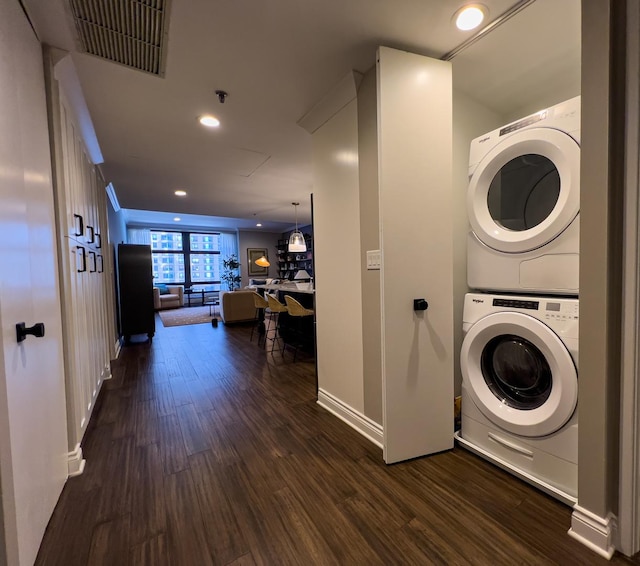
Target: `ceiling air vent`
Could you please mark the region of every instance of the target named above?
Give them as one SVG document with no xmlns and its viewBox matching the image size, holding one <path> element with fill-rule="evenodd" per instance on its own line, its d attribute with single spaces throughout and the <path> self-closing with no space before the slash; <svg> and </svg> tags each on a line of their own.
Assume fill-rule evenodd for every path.
<svg viewBox="0 0 640 566">
<path fill-rule="evenodd" d="M 82 46 L 87 53 L 146 72 L 163 77 L 166 58 L 166 41 L 170 0 L 69 0 Z"/>
</svg>

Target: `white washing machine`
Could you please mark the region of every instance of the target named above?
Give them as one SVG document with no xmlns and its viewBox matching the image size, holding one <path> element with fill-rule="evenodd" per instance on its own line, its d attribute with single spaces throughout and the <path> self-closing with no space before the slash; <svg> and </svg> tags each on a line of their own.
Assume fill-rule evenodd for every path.
<svg viewBox="0 0 640 566">
<path fill-rule="evenodd" d="M 464 338 L 461 353 L 461 369 L 463 377 L 461 427 L 458 439 L 462 445 L 570 505 L 577 501 L 578 414 L 578 339 L 579 299 L 568 298 L 466 294 L 463 318 Z"/>
<path fill-rule="evenodd" d="M 577 295 L 579 290 L 580 121 L 580 100 L 578 96 L 474 139 L 470 147 L 469 174 L 470 179 L 467 197 L 468 218 L 472 229 L 468 236 L 468 284 L 472 289 L 549 294 Z"/>
</svg>

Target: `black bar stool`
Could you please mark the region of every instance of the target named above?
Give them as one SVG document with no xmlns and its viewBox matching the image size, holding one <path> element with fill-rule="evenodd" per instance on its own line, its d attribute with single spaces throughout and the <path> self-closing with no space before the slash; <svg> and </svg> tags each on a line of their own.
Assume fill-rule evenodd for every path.
<svg viewBox="0 0 640 566">
<path fill-rule="evenodd" d="M 314 310 L 305 307 L 298 301 L 289 295 L 285 295 L 285 301 L 288 313 L 296 322 L 293 329 L 294 343 L 294 363 L 296 360 L 298 348 L 304 344 L 304 333 L 302 327 L 302 322 L 305 317 L 315 316 Z"/>
<path fill-rule="evenodd" d="M 250 341 L 252 341 L 253 334 L 257 326 L 264 324 L 265 318 L 266 309 L 268 308 L 268 301 L 257 292 L 253 292 L 253 297 L 255 309 L 255 321 L 251 332 Z M 258 345 L 260 345 L 260 336 L 258 336 Z M 266 341 L 266 331 L 265 333 L 265 343 Z"/>
<path fill-rule="evenodd" d="M 265 293 L 268 304 L 268 310 L 271 314 L 269 321 L 269 325 L 265 334 L 265 337 L 272 340 L 272 345 L 271 352 L 274 352 L 275 344 L 278 338 L 279 328 L 279 315 L 283 312 L 287 312 L 287 307 L 277 299 L 275 295 L 269 293 Z M 272 319 L 274 318 L 275 314 L 275 326 L 273 338 L 268 337 Z M 284 349 L 284 341 L 283 343 L 283 351 Z"/>
</svg>

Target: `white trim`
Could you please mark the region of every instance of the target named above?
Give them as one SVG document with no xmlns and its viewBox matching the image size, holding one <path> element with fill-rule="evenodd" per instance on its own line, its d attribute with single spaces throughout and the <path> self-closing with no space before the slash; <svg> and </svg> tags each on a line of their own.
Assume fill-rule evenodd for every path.
<svg viewBox="0 0 640 566">
<path fill-rule="evenodd" d="M 102 381 L 112 379 L 112 374 L 111 369 L 110 362 L 107 362 L 102 373 Z"/>
<path fill-rule="evenodd" d="M 590 549 L 600 555 L 609 560 L 612 556 L 615 550 L 612 543 L 613 539 L 613 533 L 615 529 L 615 519 L 612 514 L 608 514 L 606 518 L 601 517 L 575 504 L 572 515 L 571 528 L 568 532 L 569 536 L 577 540 Z"/>
<path fill-rule="evenodd" d="M 73 451 L 67 453 L 68 471 L 68 477 L 72 477 L 80 475 L 83 473 L 85 467 L 86 461 L 83 457 L 82 449 L 79 443 L 78 443 Z"/>
<path fill-rule="evenodd" d="M 118 359 L 119 356 L 121 352 L 122 346 L 121 341 L 119 338 L 115 341 L 114 348 L 114 359 Z"/>
<path fill-rule="evenodd" d="M 383 449 L 383 431 L 382 426 L 362 414 L 324 390 L 319 389 L 317 403 L 332 414 L 346 423 L 366 438 L 379 447 Z"/>
<path fill-rule="evenodd" d="M 54 66 L 54 78 L 58 81 L 61 92 L 69 103 L 65 107 L 73 117 L 73 121 L 81 135 L 84 146 L 93 164 L 102 164 L 104 160 L 83 91 L 71 54 L 70 53 L 56 62 Z"/>
<path fill-rule="evenodd" d="M 105 188 L 105 190 L 113 208 L 116 213 L 121 209 L 112 181 Z"/>
<path fill-rule="evenodd" d="M 627 66 L 626 103 L 627 129 L 625 139 L 625 170 L 623 254 L 622 340 L 621 359 L 620 448 L 618 510 L 619 508 L 616 548 L 630 557 L 640 550 L 640 531 L 638 527 L 640 520 L 640 439 L 638 434 L 640 415 L 640 389 L 637 384 L 640 364 L 640 337 L 637 330 L 640 319 L 638 308 L 640 304 L 640 248 L 638 244 L 638 227 L 640 220 L 640 204 L 638 198 L 640 179 L 640 165 L 638 157 L 638 149 L 640 145 L 640 132 L 638 126 L 640 102 L 640 85 L 637 78 L 640 67 L 638 30 L 640 26 L 640 10 L 636 2 L 627 3 Z"/>
</svg>

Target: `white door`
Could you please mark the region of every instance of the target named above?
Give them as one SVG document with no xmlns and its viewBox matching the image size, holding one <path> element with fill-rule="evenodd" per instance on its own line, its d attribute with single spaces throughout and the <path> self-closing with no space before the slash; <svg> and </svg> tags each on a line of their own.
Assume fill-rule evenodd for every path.
<svg viewBox="0 0 640 566">
<path fill-rule="evenodd" d="M 449 63 L 409 53 L 381 47 L 378 54 L 378 156 L 382 267 L 382 338 L 384 459 L 390 463 L 453 448 L 453 361 L 452 170 L 452 101 L 451 68 Z M 428 310 L 414 311 L 414 299 L 426 299 Z"/>
<path fill-rule="evenodd" d="M 45 528 L 64 484 L 67 472 L 66 410 L 62 353 L 62 336 L 55 239 L 53 199 L 41 47 L 24 15 L 18 0 L 3 0 L 0 4 L 0 321 L 2 344 L 0 351 L 0 481 L 4 546 L 0 544 L 0 563 L 29 565 L 34 562 Z M 38 338 L 31 336 L 18 344 L 15 325 L 24 321 L 29 328 L 37 322 L 44 322 L 45 336 Z"/>
</svg>

